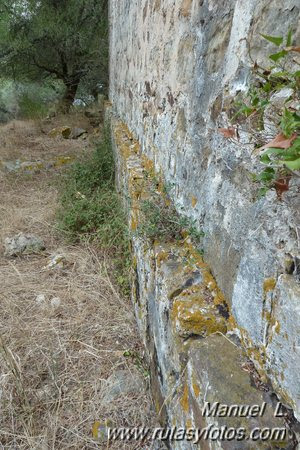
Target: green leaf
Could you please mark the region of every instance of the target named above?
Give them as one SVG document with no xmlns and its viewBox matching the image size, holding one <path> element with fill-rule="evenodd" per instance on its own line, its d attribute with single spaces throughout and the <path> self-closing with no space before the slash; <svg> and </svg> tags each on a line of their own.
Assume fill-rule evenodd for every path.
<svg viewBox="0 0 300 450">
<path fill-rule="evenodd" d="M 266 155 L 275 154 L 279 154 L 283 152 L 285 150 L 278 148 L 270 148 L 261 156 Z"/>
<path fill-rule="evenodd" d="M 269 182 L 273 180 L 275 176 L 275 170 L 273 168 L 267 167 L 269 168 L 263 169 L 265 170 L 261 172 L 259 176 L 260 181 L 267 182 Z"/>
<path fill-rule="evenodd" d="M 287 86 L 283 83 L 278 83 L 274 88 L 275 91 L 279 91 L 283 89 L 283 88 Z"/>
<path fill-rule="evenodd" d="M 247 117 L 252 114 L 255 110 L 255 108 L 251 108 L 246 106 L 242 109 L 242 111 Z"/>
<path fill-rule="evenodd" d="M 289 53 L 285 50 L 283 50 L 279 52 L 274 54 L 269 55 L 269 58 L 275 62 L 276 62 L 280 59 L 287 55 Z"/>
<path fill-rule="evenodd" d="M 299 152 L 300 155 L 300 136 L 298 137 L 297 137 L 292 146 L 289 150 L 295 150 Z"/>
<path fill-rule="evenodd" d="M 251 108 L 245 104 L 242 104 L 241 108 L 235 113 L 231 119 L 232 122 L 234 122 L 234 121 L 239 115 L 243 114 L 247 117 L 255 111 L 255 109 L 253 108 Z"/>
<path fill-rule="evenodd" d="M 298 112 L 294 112 L 293 115 L 294 119 L 296 122 L 300 122 L 300 115 L 298 114 L 296 113 Z"/>
<path fill-rule="evenodd" d="M 268 81 L 265 83 L 264 84 L 262 88 L 264 92 L 269 93 L 272 89 L 272 84 Z"/>
<path fill-rule="evenodd" d="M 283 37 L 278 37 L 267 35 L 261 34 L 261 36 L 270 42 L 274 43 L 276 46 L 280 46 L 283 42 Z"/>
<path fill-rule="evenodd" d="M 285 151 L 284 152 L 282 155 L 283 156 L 285 160 L 294 160 L 299 158 L 300 156 L 300 137 L 298 137 L 290 148 Z"/>
<path fill-rule="evenodd" d="M 288 168 L 292 170 L 300 170 L 300 156 L 299 158 L 293 161 L 278 161 L 283 164 Z"/>
<path fill-rule="evenodd" d="M 286 46 L 289 47 L 292 45 L 292 30 L 289 30 L 287 37 Z"/>
<path fill-rule="evenodd" d="M 253 182 L 255 182 L 259 181 L 257 174 L 253 173 L 251 173 L 249 174 Z"/>
<path fill-rule="evenodd" d="M 253 97 L 252 102 L 251 102 L 253 107 L 256 107 L 259 103 L 260 100 L 258 96 L 254 96 L 256 97 Z"/>
<path fill-rule="evenodd" d="M 271 161 L 270 157 L 265 153 L 262 155 L 261 155 L 260 159 L 263 164 L 269 164 Z"/>
<path fill-rule="evenodd" d="M 288 138 L 292 136 L 292 134 L 300 128 L 299 115 L 298 117 L 297 113 L 293 113 L 287 109 L 285 107 L 284 113 L 283 113 L 280 125 L 282 131 L 284 135 Z"/>
<path fill-rule="evenodd" d="M 277 71 L 279 72 L 275 72 L 270 75 L 270 77 L 275 78 L 286 78 L 291 74 L 287 71 Z"/>
<path fill-rule="evenodd" d="M 268 187 L 262 187 L 261 189 L 260 187 L 258 194 L 258 198 L 261 198 L 265 196 L 269 189 Z"/>
</svg>

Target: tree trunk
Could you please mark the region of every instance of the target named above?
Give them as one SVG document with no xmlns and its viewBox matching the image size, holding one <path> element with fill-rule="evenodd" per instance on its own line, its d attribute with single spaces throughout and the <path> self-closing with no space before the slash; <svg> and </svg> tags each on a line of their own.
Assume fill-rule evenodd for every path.
<svg viewBox="0 0 300 450">
<path fill-rule="evenodd" d="M 63 112 L 68 113 L 75 99 L 77 91 L 79 84 L 79 80 L 74 80 L 76 81 L 69 82 L 65 82 L 66 89 L 65 92 L 64 96 L 62 100 L 62 108 Z"/>
</svg>

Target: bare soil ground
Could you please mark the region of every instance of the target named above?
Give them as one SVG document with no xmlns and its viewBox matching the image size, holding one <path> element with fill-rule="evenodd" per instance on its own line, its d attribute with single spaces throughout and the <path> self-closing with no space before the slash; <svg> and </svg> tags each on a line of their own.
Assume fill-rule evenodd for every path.
<svg viewBox="0 0 300 450">
<path fill-rule="evenodd" d="M 152 448 L 150 443 L 109 443 L 97 441 L 92 436 L 92 425 L 97 421 L 102 423 L 108 419 L 113 426 L 127 427 L 145 425 L 156 425 L 147 388 L 148 381 L 141 369 L 140 357 L 127 355 L 142 355 L 142 349 L 137 333 L 130 301 L 121 297 L 108 274 L 108 263 L 97 246 L 92 244 L 68 245 L 55 229 L 55 215 L 58 194 L 57 187 L 58 181 L 65 166 L 27 174 L 23 172 L 8 173 L 0 169 L 0 241 L 19 232 L 31 233 L 44 239 L 46 250 L 38 254 L 12 258 L 4 257 L 4 248 L 0 247 L 0 449 L 81 449 L 108 448 L 119 449 Z M 58 156 L 70 156 L 75 158 L 91 149 L 91 139 L 86 141 L 79 140 L 51 139 L 46 135 L 49 130 L 58 125 L 67 125 L 85 128 L 96 139 L 96 134 L 85 117 L 78 115 L 56 118 L 48 122 L 15 121 L 0 127 L 0 160 L 49 161 Z M 146 388 L 137 392 L 121 395 L 111 402 L 105 402 L 108 387 L 107 380 L 112 374 L 125 369 L 134 376 L 140 375 Z M 50 257 L 56 253 L 64 254 L 66 263 L 63 268 L 46 269 Z"/>
</svg>

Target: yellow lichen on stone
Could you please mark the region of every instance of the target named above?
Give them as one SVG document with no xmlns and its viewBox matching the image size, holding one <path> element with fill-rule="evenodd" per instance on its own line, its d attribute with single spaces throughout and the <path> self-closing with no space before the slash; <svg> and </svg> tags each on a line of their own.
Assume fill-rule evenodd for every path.
<svg viewBox="0 0 300 450">
<path fill-rule="evenodd" d="M 191 201 L 192 207 L 195 208 L 195 205 L 196 207 L 198 201 L 196 197 L 194 196 L 192 196 Z"/>
<path fill-rule="evenodd" d="M 130 221 L 130 228 L 132 232 L 133 230 L 133 232 L 137 230 L 138 224 L 138 223 L 137 219 L 135 215 L 132 215 Z"/>
<path fill-rule="evenodd" d="M 238 329 L 238 326 L 235 319 L 232 315 L 231 313 L 227 321 L 228 327 L 228 331 L 233 331 Z"/>
<path fill-rule="evenodd" d="M 115 129 L 115 133 L 114 134 L 117 147 L 122 157 L 126 160 L 128 159 L 130 155 L 138 153 L 140 147 L 138 141 L 134 140 L 132 133 L 129 130 L 127 126 L 123 123 L 119 122 Z"/>
<path fill-rule="evenodd" d="M 158 415 L 159 413 L 160 415 L 161 410 L 161 406 L 159 400 L 157 399 L 155 399 L 155 409 Z"/>
<path fill-rule="evenodd" d="M 185 299 L 181 296 L 174 301 L 171 316 L 176 329 L 180 335 L 186 336 L 196 334 L 194 335 L 206 336 L 218 332 L 226 333 L 227 329 L 226 322 L 224 318 L 218 314 L 213 304 L 211 304 L 203 297 L 201 297 L 199 293 L 192 295 L 191 293 L 191 298 Z"/>
<path fill-rule="evenodd" d="M 54 164 L 55 167 L 58 168 L 64 166 L 64 165 L 72 163 L 74 161 L 74 157 L 70 156 L 58 156 L 55 161 Z"/>
<path fill-rule="evenodd" d="M 35 162 L 29 163 L 23 162 L 20 169 L 26 172 L 27 171 L 34 171 L 43 169 L 45 165 L 44 164 L 43 162 Z"/>
<path fill-rule="evenodd" d="M 71 128 L 67 126 L 62 126 L 64 127 L 60 127 L 52 129 L 48 134 L 49 137 L 53 138 L 60 137 L 58 136 L 65 138 L 63 139 L 68 139 L 71 133 Z"/>
<path fill-rule="evenodd" d="M 186 18 L 190 16 L 191 12 L 192 5 L 193 1 L 191 0 L 183 0 L 180 9 L 180 14 L 184 17 Z"/>
<path fill-rule="evenodd" d="M 259 347 L 255 346 L 247 331 L 243 328 L 239 327 L 240 336 L 242 345 L 245 350 L 246 348 L 246 353 L 250 360 L 254 362 L 255 367 L 261 378 L 263 382 L 267 382 L 267 377 L 266 373 L 264 369 L 266 362 L 266 350 L 263 345 Z"/>
<path fill-rule="evenodd" d="M 144 155 L 142 155 L 141 160 L 142 158 L 142 163 L 144 168 L 149 174 L 153 176 L 155 171 L 154 169 L 154 165 L 153 161 L 148 158 Z"/>
<path fill-rule="evenodd" d="M 200 396 L 201 392 L 201 390 L 198 384 L 194 373 L 193 372 L 192 379 L 192 385 L 194 394 L 197 399 Z"/>
<path fill-rule="evenodd" d="M 131 151 L 136 154 L 138 154 L 140 147 L 139 143 L 136 140 L 131 146 Z"/>
<path fill-rule="evenodd" d="M 192 420 L 190 419 L 189 418 L 186 422 L 186 429 L 191 429 L 193 426 Z"/>
<path fill-rule="evenodd" d="M 156 260 L 158 268 L 159 267 L 161 266 L 162 262 L 167 260 L 169 256 L 169 254 L 166 250 L 161 250 L 156 256 Z"/>
<path fill-rule="evenodd" d="M 264 288 L 264 293 L 266 293 L 270 292 L 274 290 L 276 285 L 276 280 L 273 278 L 269 278 L 264 281 L 263 290 Z"/>
<path fill-rule="evenodd" d="M 187 413 L 188 413 L 189 409 L 189 398 L 188 385 L 185 383 L 183 394 L 183 396 L 181 398 L 180 403 L 184 412 Z"/>
</svg>

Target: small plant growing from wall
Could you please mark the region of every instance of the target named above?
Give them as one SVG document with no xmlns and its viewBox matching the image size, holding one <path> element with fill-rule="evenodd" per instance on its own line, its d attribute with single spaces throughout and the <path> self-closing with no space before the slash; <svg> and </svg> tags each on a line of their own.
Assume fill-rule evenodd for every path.
<svg viewBox="0 0 300 450">
<path fill-rule="evenodd" d="M 262 34 L 262 38 L 272 43 L 278 50 L 268 56 L 272 64 L 268 67 L 261 67 L 255 61 L 253 68 L 253 80 L 247 93 L 238 97 L 234 104 L 234 112 L 230 117 L 231 127 L 227 128 L 221 128 L 220 132 L 227 138 L 239 139 L 239 130 L 245 129 L 250 136 L 252 141 L 255 145 L 254 153 L 265 167 L 259 174 L 252 174 L 253 181 L 260 182 L 262 186 L 259 194 L 264 195 L 268 189 L 275 188 L 280 199 L 284 191 L 288 190 L 291 177 L 300 175 L 300 104 L 299 100 L 300 82 L 299 57 L 300 47 L 294 45 L 291 30 L 286 37 L 277 37 Z"/>
<path fill-rule="evenodd" d="M 164 184 L 155 177 L 150 177 L 146 175 L 148 187 L 149 199 L 142 201 L 141 206 L 141 220 L 138 229 L 138 233 L 140 236 L 153 241 L 157 240 L 161 242 L 166 242 L 175 240 L 179 241 L 188 236 L 198 249 L 201 244 L 204 233 L 197 228 L 195 221 L 185 216 L 179 215 L 169 197 L 170 186 Z M 203 250 L 199 250 L 201 254 Z"/>
</svg>

